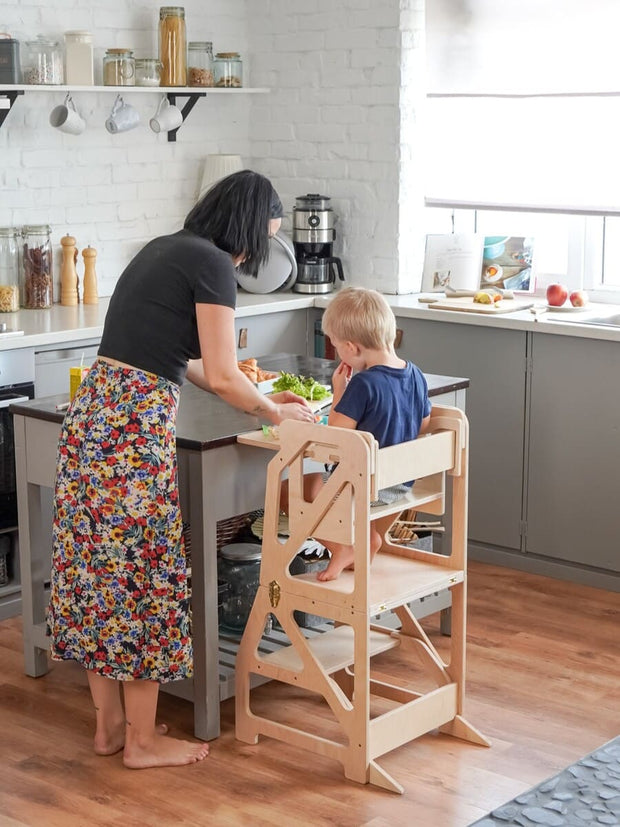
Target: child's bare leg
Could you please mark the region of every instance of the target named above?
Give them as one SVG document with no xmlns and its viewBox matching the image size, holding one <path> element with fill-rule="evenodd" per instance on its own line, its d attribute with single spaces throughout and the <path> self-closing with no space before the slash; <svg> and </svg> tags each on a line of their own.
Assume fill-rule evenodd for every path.
<svg viewBox="0 0 620 827">
<path fill-rule="evenodd" d="M 313 502 L 323 484 L 322 477 L 320 473 L 316 472 L 304 475 L 303 482 L 303 495 L 306 502 Z M 284 480 L 281 485 L 280 510 L 288 515 L 289 497 L 289 485 L 288 480 Z"/>
<path fill-rule="evenodd" d="M 328 542 L 321 540 L 320 541 L 330 552 L 331 556 L 328 566 L 317 574 L 317 580 L 322 581 L 328 581 L 337 579 L 342 571 L 353 566 L 354 558 L 354 551 L 353 546 Z"/>
<path fill-rule="evenodd" d="M 197 762 L 205 758 L 209 750 L 208 744 L 201 742 L 191 742 L 167 737 L 156 730 L 155 723 L 159 684 L 153 681 L 137 680 L 124 683 L 125 710 L 126 718 L 125 743 L 123 761 L 126 767 L 138 769 L 159 766 L 178 766 Z"/>
<path fill-rule="evenodd" d="M 327 568 L 317 574 L 317 579 L 321 581 L 327 581 L 335 579 L 339 576 L 342 571 L 348 568 L 353 568 L 354 558 L 354 551 L 353 546 L 344 545 L 332 543 L 323 543 L 331 554 L 331 558 Z M 371 522 L 370 537 L 370 563 L 382 545 L 382 538 Z"/>
</svg>

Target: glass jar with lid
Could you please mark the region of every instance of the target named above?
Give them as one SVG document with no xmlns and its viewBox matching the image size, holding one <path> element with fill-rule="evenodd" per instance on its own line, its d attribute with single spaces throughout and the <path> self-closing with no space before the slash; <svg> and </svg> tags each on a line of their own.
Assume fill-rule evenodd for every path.
<svg viewBox="0 0 620 827">
<path fill-rule="evenodd" d="M 151 87 L 159 87 L 160 83 L 162 63 L 156 58 L 141 58 L 135 60 L 135 82 L 136 86 Z"/>
<path fill-rule="evenodd" d="M 106 51 L 103 60 L 103 84 L 107 86 L 135 86 L 135 61 L 132 50 L 124 48 L 111 48 Z"/>
<path fill-rule="evenodd" d="M 208 41 L 200 42 L 195 41 L 188 44 L 188 85 L 194 87 L 214 87 L 213 62 L 212 43 Z"/>
<path fill-rule="evenodd" d="M 92 33 L 87 31 L 68 31 L 64 33 L 65 47 L 65 81 L 67 85 L 74 85 L 92 86 L 94 82 L 93 52 Z"/>
<path fill-rule="evenodd" d="M 214 75 L 216 87 L 235 88 L 239 88 L 243 86 L 243 67 L 242 60 L 238 52 L 221 52 L 216 54 L 214 61 Z"/>
<path fill-rule="evenodd" d="M 247 542 L 240 542 L 221 546 L 218 557 L 218 581 L 222 582 L 223 590 L 222 601 L 219 610 L 219 625 L 222 630 L 241 635 L 245 627 L 259 586 L 260 565 L 262 546 Z"/>
<path fill-rule="evenodd" d="M 51 228 L 47 225 L 29 225 L 22 228 L 23 244 L 22 262 L 23 270 L 23 306 L 28 309 L 39 309 L 52 307 L 53 299 L 53 263 L 51 239 Z"/>
<path fill-rule="evenodd" d="M 0 227 L 0 313 L 19 311 L 19 248 L 18 243 L 19 229 L 11 227 Z"/>
<path fill-rule="evenodd" d="M 24 60 L 24 70 L 23 75 L 24 83 L 35 85 L 62 85 L 64 80 L 62 50 L 59 43 L 52 39 L 40 35 L 34 40 L 26 42 L 27 51 Z"/>
<path fill-rule="evenodd" d="M 174 6 L 160 7 L 159 24 L 159 58 L 162 64 L 161 87 L 187 86 L 187 79 L 186 33 L 185 14 L 184 7 Z"/>
</svg>

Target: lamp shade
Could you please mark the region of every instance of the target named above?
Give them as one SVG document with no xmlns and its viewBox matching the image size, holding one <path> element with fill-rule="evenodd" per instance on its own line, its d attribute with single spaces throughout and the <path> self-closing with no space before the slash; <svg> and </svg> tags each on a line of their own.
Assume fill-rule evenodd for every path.
<svg viewBox="0 0 620 827">
<path fill-rule="evenodd" d="M 243 169 L 241 156 L 232 154 L 211 154 L 206 157 L 199 192 L 200 199 L 212 185 L 228 175 Z"/>
</svg>

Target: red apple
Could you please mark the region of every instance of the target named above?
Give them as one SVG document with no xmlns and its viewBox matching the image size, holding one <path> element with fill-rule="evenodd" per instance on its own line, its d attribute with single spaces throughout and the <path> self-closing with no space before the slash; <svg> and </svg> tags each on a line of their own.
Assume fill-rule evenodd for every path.
<svg viewBox="0 0 620 827">
<path fill-rule="evenodd" d="M 569 298 L 570 302 L 573 307 L 582 307 L 588 304 L 589 298 L 586 292 L 582 290 L 577 290 L 570 293 Z"/>
<path fill-rule="evenodd" d="M 546 292 L 547 303 L 551 306 L 558 307 L 563 305 L 568 297 L 568 290 L 566 286 L 558 283 L 548 285 Z"/>
</svg>

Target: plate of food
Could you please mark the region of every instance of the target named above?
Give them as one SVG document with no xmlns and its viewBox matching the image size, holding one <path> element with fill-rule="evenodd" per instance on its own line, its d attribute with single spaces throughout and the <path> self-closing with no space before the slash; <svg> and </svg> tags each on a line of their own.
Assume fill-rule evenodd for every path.
<svg viewBox="0 0 620 827">
<path fill-rule="evenodd" d="M 268 393 L 272 391 L 274 381 L 279 377 L 279 373 L 262 369 L 259 365 L 256 358 L 249 358 L 238 362 L 238 367 L 255 385 L 260 392 L 264 393 Z"/>
<path fill-rule="evenodd" d="M 280 372 L 279 376 L 272 382 L 272 392 L 276 393 L 282 391 L 289 390 L 297 394 L 308 401 L 311 408 L 315 411 L 319 410 L 330 404 L 333 398 L 331 387 L 320 383 L 312 377 L 308 377 L 284 372 Z"/>
<path fill-rule="evenodd" d="M 558 306 L 547 304 L 546 307 L 547 310 L 552 312 L 575 313 L 583 312 L 592 309 L 586 305 L 582 306 L 574 306 L 568 303 Z"/>
</svg>

